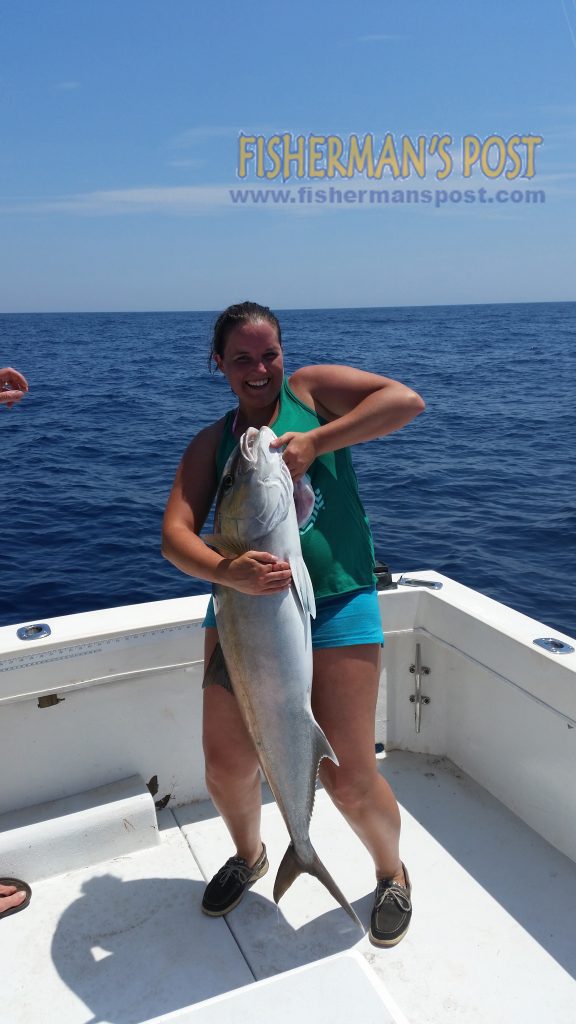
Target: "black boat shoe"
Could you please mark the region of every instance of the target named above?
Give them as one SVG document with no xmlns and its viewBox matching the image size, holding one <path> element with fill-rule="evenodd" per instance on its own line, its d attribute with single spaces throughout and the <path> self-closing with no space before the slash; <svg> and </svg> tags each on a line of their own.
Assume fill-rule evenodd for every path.
<svg viewBox="0 0 576 1024">
<path fill-rule="evenodd" d="M 404 872 L 406 885 L 401 884 L 390 879 L 383 879 L 378 881 L 371 918 L 371 924 L 369 936 L 372 943 L 376 945 L 389 947 L 398 943 L 404 936 L 408 929 L 412 913 L 411 894 L 411 884 L 406 867 L 402 864 Z"/>
<path fill-rule="evenodd" d="M 243 858 L 236 856 L 229 859 L 208 884 L 204 893 L 202 904 L 202 911 L 211 916 L 221 916 L 235 908 L 241 900 L 247 888 L 268 871 L 268 863 L 265 846 L 263 845 L 262 854 L 251 868 Z"/>
</svg>

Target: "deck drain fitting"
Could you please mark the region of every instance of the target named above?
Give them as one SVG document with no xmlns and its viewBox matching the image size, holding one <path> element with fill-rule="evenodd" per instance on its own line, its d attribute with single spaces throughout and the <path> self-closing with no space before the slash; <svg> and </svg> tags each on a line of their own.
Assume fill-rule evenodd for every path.
<svg viewBox="0 0 576 1024">
<path fill-rule="evenodd" d="M 38 708 L 42 709 L 50 707 L 55 706 L 66 699 L 55 694 L 51 694 L 43 696 L 38 699 Z"/>
<path fill-rule="evenodd" d="M 533 641 L 534 644 L 552 653 L 561 654 L 565 654 L 574 653 L 574 647 L 556 638 L 549 637 L 547 638 L 538 638 Z"/>
<path fill-rule="evenodd" d="M 37 623 L 22 627 L 17 630 L 17 637 L 20 639 L 25 641 L 37 639 L 51 635 L 51 630 L 48 624 L 44 623 Z"/>
</svg>

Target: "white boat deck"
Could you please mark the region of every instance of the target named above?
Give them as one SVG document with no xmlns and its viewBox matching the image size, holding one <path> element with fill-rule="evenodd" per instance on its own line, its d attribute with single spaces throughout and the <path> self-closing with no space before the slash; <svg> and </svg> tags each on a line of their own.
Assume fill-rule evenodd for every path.
<svg viewBox="0 0 576 1024">
<path fill-rule="evenodd" d="M 0 875 L 17 875 L 33 885 L 33 899 L 26 911 L 0 920 L 0 1024 L 270 1024 L 489 1024 L 574 1024 L 576 1013 L 576 642 L 554 633 L 552 650 L 535 642 L 551 636 L 549 628 L 427 569 L 417 575 L 428 582 L 379 595 L 385 641 L 375 735 L 386 755 L 379 763 L 397 795 L 403 818 L 402 853 L 413 882 L 414 917 L 406 938 L 393 949 L 374 948 L 317 880 L 301 875 L 276 908 L 272 898 L 273 881 L 289 838 L 272 799 L 265 801 L 263 831 L 272 868 L 226 919 L 207 918 L 199 909 L 204 885 L 232 853 L 225 827 L 205 797 L 201 737 L 202 621 L 207 598 L 196 597 L 50 619 L 51 634 L 22 642 L 13 626 L 0 629 Z M 321 859 L 368 928 L 374 885 L 372 859 L 320 789 L 312 820 L 311 836 Z"/>
<path fill-rule="evenodd" d="M 207 801 L 158 812 L 162 840 L 158 845 L 34 884 L 32 902 L 25 911 L 0 921 L 1 1024 L 135 1024 L 165 1015 L 195 1024 L 287 1022 L 344 1024 L 354 1019 L 382 1024 L 403 1020 L 416 1024 L 573 1024 L 576 1017 L 576 864 L 546 842 L 490 794 L 444 758 L 392 750 L 380 764 L 398 796 L 403 818 L 402 855 L 412 876 L 414 915 L 409 934 L 391 950 L 374 948 L 316 880 L 302 875 L 276 907 L 272 899 L 273 882 L 288 836 L 273 801 L 265 801 L 262 829 L 272 867 L 228 917 L 216 920 L 201 914 L 200 903 L 205 883 L 232 852 L 224 825 Z M 318 853 L 367 927 L 374 883 L 368 854 L 320 789 L 312 820 L 312 837 Z M 348 979 L 349 959 L 324 959 L 350 951 L 361 955 L 390 995 L 390 1017 L 384 1003 L 350 1006 L 356 992 Z M 282 972 L 316 963 L 313 981 L 306 987 L 307 972 L 300 974 L 301 984 L 282 988 Z M 256 981 L 279 977 L 277 986 L 249 988 Z M 234 991 L 233 1002 L 216 998 Z"/>
</svg>

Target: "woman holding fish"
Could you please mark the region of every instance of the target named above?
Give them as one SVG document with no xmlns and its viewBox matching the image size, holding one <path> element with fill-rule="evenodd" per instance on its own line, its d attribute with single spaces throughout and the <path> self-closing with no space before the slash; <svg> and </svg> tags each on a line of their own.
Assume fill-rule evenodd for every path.
<svg viewBox="0 0 576 1024">
<path fill-rule="evenodd" d="M 425 408 L 422 399 L 411 389 L 388 378 L 343 366 L 322 365 L 303 367 L 285 379 L 280 324 L 267 307 L 247 303 L 227 308 L 216 322 L 211 356 L 238 398 L 238 408 L 196 435 L 183 455 L 166 509 L 162 553 L 184 572 L 212 582 L 217 594 L 239 594 L 262 599 L 260 609 L 275 608 L 287 591 L 301 595 L 307 584 L 297 569 L 298 557 L 223 538 L 220 552 L 199 537 L 217 492 L 219 503 L 234 483 L 229 468 L 240 438 L 249 461 L 259 428 L 272 427 L 277 437 L 267 449 L 276 448 L 295 484 L 306 475 L 315 501 L 300 532 L 301 551 L 314 593 L 317 614 L 312 623 L 313 672 L 312 693 L 313 729 L 320 725 L 326 750 L 319 750 L 321 782 L 374 859 L 377 885 L 369 935 L 376 945 L 393 945 L 405 935 L 411 917 L 410 882 L 399 853 L 400 817 L 396 800 L 386 780 L 379 775 L 374 755 L 374 730 L 382 635 L 375 585 L 373 545 L 369 527 L 358 493 L 348 447 L 393 432 L 411 421 Z M 232 837 L 237 852 L 209 883 L 203 901 L 204 912 L 217 916 L 228 912 L 239 902 L 248 886 L 267 871 L 268 864 L 260 833 L 261 792 L 256 735 L 241 706 L 226 685 L 204 685 L 204 746 L 208 790 Z M 302 869 L 317 875 L 330 888 L 328 873 L 299 854 L 294 840 L 279 870 L 274 897 L 278 899 Z M 220 649 L 212 605 L 206 616 L 205 663 L 209 667 Z"/>
</svg>

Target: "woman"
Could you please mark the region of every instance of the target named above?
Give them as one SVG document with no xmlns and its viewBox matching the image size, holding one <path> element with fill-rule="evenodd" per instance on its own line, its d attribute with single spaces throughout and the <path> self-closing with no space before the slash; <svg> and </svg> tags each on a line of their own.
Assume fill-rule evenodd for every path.
<svg viewBox="0 0 576 1024">
<path fill-rule="evenodd" d="M 216 322 L 211 356 L 238 398 L 238 408 L 199 433 L 185 451 L 165 511 L 162 554 L 184 572 L 253 595 L 271 594 L 290 586 L 290 567 L 271 552 L 250 551 L 236 558 L 225 558 L 207 546 L 198 536 L 210 510 L 227 457 L 246 428 L 270 425 L 278 436 L 277 446 L 285 446 L 283 456 L 295 482 L 308 472 L 316 498 L 312 519 L 301 535 L 303 554 L 314 585 L 318 611 L 312 627 L 314 658 L 312 712 L 338 756 L 339 767 L 324 758 L 319 775 L 328 793 L 374 858 L 377 883 L 370 935 L 377 945 L 393 945 L 405 935 L 411 918 L 410 882 L 399 855 L 400 814 L 392 790 L 378 772 L 374 754 L 374 728 L 382 634 L 373 574 L 374 552 L 367 519 L 359 498 L 347 446 L 391 433 L 414 419 L 424 408 L 423 400 L 412 390 L 388 378 L 342 366 L 306 366 L 285 380 L 280 324 L 268 308 L 247 302 L 226 309 Z M 237 852 L 208 884 L 203 901 L 204 912 L 215 916 L 229 912 L 239 902 L 248 886 L 267 871 L 268 865 L 260 833 L 261 792 L 258 758 L 232 694 L 219 685 L 205 687 L 203 739 L 208 790 L 230 833 Z M 209 661 L 219 639 L 210 607 L 205 622 L 205 665 Z"/>
</svg>

